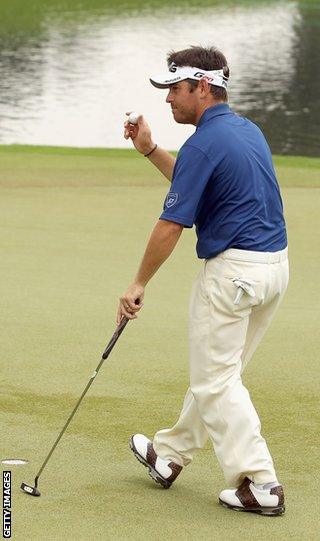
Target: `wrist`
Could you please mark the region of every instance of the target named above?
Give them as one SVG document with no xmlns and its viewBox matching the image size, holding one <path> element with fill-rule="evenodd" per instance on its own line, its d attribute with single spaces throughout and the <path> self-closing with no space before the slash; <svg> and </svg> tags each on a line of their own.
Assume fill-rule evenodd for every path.
<svg viewBox="0 0 320 541">
<path fill-rule="evenodd" d="M 134 281 L 133 285 L 139 288 L 145 289 L 146 285 L 147 285 L 147 281 L 143 280 L 142 277 L 138 276 L 137 276 Z"/>
<path fill-rule="evenodd" d="M 156 143 L 154 146 L 148 153 L 144 154 L 144 157 L 149 157 L 158 147 L 158 146 Z"/>
<path fill-rule="evenodd" d="M 153 151 L 153 150 L 156 145 L 153 141 L 149 141 L 151 142 L 149 143 L 142 148 L 140 152 L 145 156 L 149 154 L 149 153 Z"/>
</svg>

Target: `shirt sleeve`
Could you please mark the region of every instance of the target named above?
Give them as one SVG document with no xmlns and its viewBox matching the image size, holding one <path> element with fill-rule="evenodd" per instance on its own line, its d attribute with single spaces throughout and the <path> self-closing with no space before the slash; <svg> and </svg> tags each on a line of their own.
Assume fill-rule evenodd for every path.
<svg viewBox="0 0 320 541">
<path fill-rule="evenodd" d="M 162 213 L 159 219 L 175 222 L 190 228 L 194 223 L 197 215 L 197 211 L 201 198 L 209 180 L 214 171 L 214 166 L 204 152 L 190 144 L 186 143 L 181 148 L 178 154 L 174 169 L 172 182 L 170 190 L 165 199 Z"/>
</svg>

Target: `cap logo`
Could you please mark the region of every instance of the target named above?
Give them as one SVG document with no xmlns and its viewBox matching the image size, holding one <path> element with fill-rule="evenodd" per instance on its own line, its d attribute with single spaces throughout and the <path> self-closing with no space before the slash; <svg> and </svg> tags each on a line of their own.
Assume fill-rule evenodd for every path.
<svg viewBox="0 0 320 541">
<path fill-rule="evenodd" d="M 164 83 L 172 84 L 173 83 L 181 80 L 181 76 L 177 76 L 177 77 L 165 80 Z"/>
<path fill-rule="evenodd" d="M 173 62 L 172 62 L 169 67 L 169 71 L 172 72 L 176 72 L 177 70 L 177 65 Z"/>
</svg>

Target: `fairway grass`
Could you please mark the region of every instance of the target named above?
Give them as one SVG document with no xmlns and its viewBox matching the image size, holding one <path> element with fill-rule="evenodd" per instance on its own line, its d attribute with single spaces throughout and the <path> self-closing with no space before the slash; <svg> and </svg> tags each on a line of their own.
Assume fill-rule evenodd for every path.
<svg viewBox="0 0 320 541">
<path fill-rule="evenodd" d="M 319 237 L 320 159 L 296 157 L 275 157 L 275 162 L 282 190 L 288 228 L 291 277 L 288 291 L 272 325 L 243 377 L 261 418 L 263 430 L 285 489 L 287 510 L 285 516 L 268 518 L 226 510 L 217 504 L 218 493 L 226 486 L 209 442 L 168 491 L 154 484 L 129 450 L 129 435 L 140 431 L 151 437 L 157 429 L 169 426 L 177 419 L 188 383 L 187 310 L 191 285 L 202 265 L 195 255 L 195 230 L 185 230 L 174 253 L 148 285 L 143 308 L 136 321 L 129 322 L 40 478 L 41 498 L 32 498 L 18 490 L 22 481 L 32 484 L 41 464 L 85 386 L 115 328 L 117 299 L 134 277 L 151 230 L 160 215 L 169 184 L 144 158 L 129 150 L 70 149 L 10 146 L 0 147 L 1 287 L 1 334 L 0 457 L 28 459 L 27 466 L 11 466 L 13 478 L 12 513 L 12 539 L 17 540 L 164 540 L 307 540 L 319 540 L 320 522 L 317 502 L 319 486 L 319 312 L 317 279 L 320 265 Z"/>
</svg>

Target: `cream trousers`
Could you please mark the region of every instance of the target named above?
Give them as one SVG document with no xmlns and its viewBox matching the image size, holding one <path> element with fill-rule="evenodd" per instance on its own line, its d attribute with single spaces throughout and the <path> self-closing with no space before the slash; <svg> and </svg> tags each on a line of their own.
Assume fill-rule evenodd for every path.
<svg viewBox="0 0 320 541">
<path fill-rule="evenodd" d="M 218 461 L 223 470 L 227 482 L 232 486 L 238 486 L 245 475 L 257 483 L 268 483 L 277 480 L 273 462 L 266 443 L 260 432 L 261 427 L 259 419 L 246 388 L 242 383 L 241 374 L 265 333 L 286 290 L 289 276 L 287 249 L 273 253 L 229 249 L 216 257 L 205 261 L 192 290 L 189 313 L 190 383 L 179 419 L 172 428 L 161 430 L 155 434 L 153 442 L 155 451 L 161 458 L 171 460 L 183 466 L 189 464 L 196 450 L 202 448 L 210 436 Z"/>
</svg>

